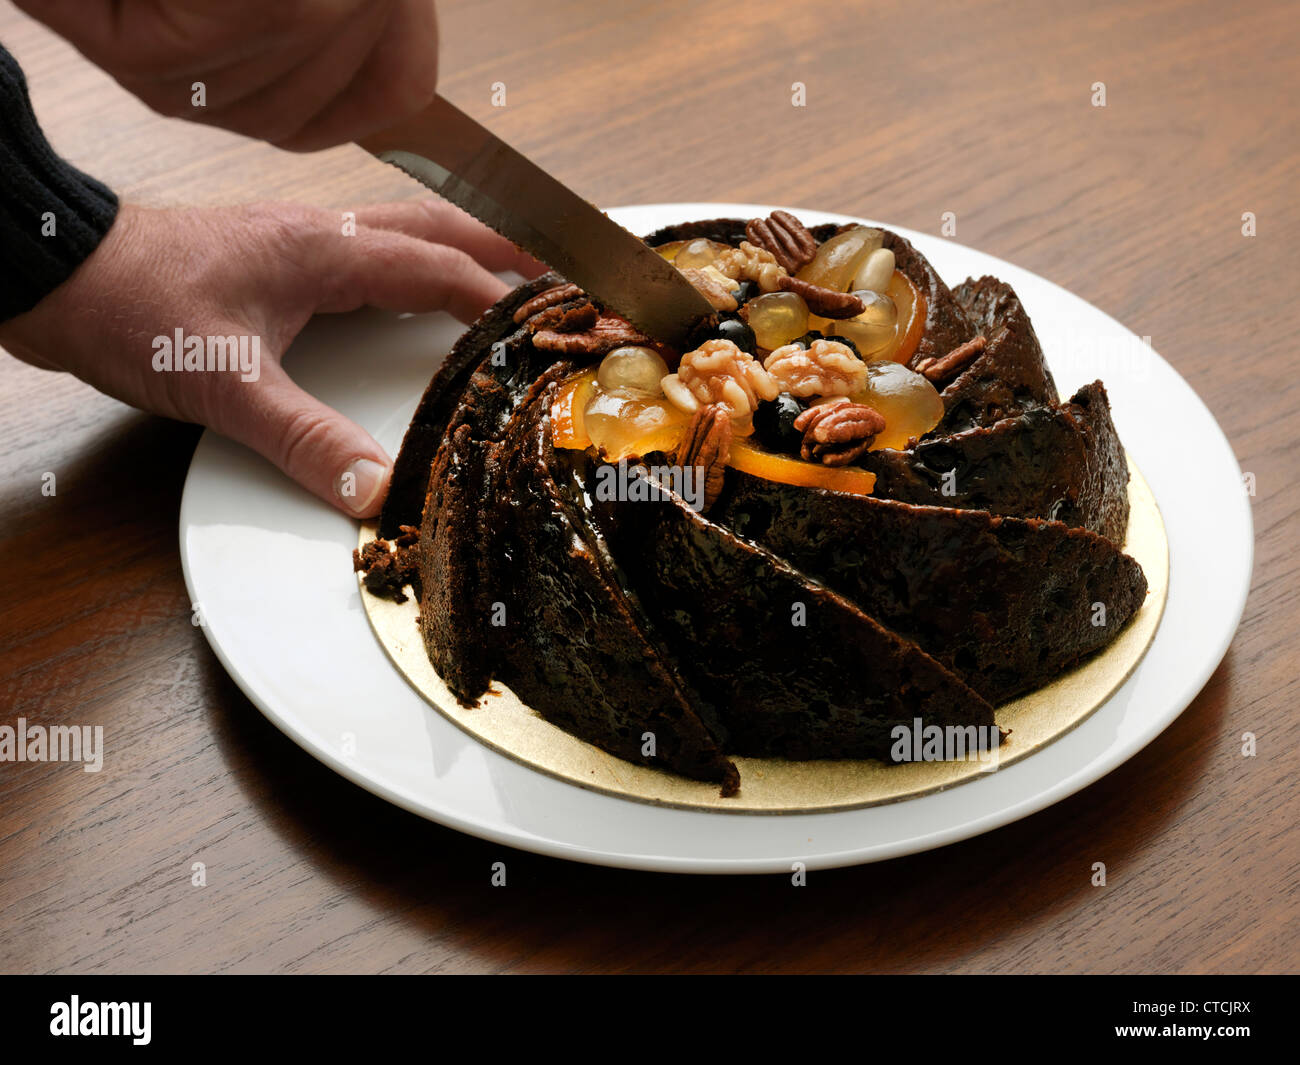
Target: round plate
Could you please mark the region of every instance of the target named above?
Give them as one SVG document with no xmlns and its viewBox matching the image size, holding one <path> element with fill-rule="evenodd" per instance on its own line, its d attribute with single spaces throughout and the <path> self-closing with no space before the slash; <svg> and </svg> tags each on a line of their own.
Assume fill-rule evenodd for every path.
<svg viewBox="0 0 1300 1065">
<path fill-rule="evenodd" d="M 519 764 L 476 741 L 428 706 L 391 664 L 367 624 L 350 561 L 358 525 L 291 484 L 274 468 L 242 447 L 206 432 L 195 451 L 182 499 L 179 536 L 186 582 L 214 651 L 249 699 L 300 746 L 347 778 L 410 811 L 486 839 L 559 857 L 632 868 L 701 873 L 789 872 L 796 861 L 814 870 L 885 859 L 968 838 L 1040 810 L 1093 782 L 1137 752 L 1172 722 L 1201 689 L 1227 650 L 1249 590 L 1253 550 L 1252 520 L 1237 461 L 1215 420 L 1189 386 L 1155 351 L 1096 308 L 1040 277 L 1000 260 L 931 236 L 888 226 L 914 242 L 948 284 L 990 273 L 1013 285 L 1031 316 L 1063 397 L 1097 376 L 1105 380 L 1120 438 L 1151 486 L 1165 523 L 1171 553 L 1167 608 L 1146 657 L 1123 685 L 1078 727 L 1029 757 L 953 789 L 882 806 L 797 816 L 753 814 L 743 817 L 649 805 L 580 788 Z M 371 430 L 393 454 L 427 380 L 461 328 L 444 316 L 402 317 L 365 312 L 313 321 L 286 358 L 287 369 L 304 387 Z M 772 207 L 746 204 L 670 204 L 611 209 L 616 220 L 638 234 L 689 218 L 767 215 Z M 866 221 L 790 207 L 806 223 Z"/>
</svg>

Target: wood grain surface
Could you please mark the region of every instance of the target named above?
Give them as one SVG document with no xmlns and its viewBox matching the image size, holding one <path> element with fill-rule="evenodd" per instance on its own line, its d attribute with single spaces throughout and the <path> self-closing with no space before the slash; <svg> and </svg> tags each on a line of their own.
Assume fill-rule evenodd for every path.
<svg viewBox="0 0 1300 1065">
<path fill-rule="evenodd" d="M 1300 24 L 1288 3 L 907 3 L 837 4 L 463 0 L 441 4 L 445 94 L 599 204 L 705 199 L 770 202 L 865 214 L 937 234 L 942 211 L 957 215 L 957 240 L 1045 274 L 1152 340 L 1208 403 L 1257 486 L 1255 576 L 1243 623 L 1225 660 L 1187 712 L 1141 754 L 1083 793 L 1000 831 L 920 856 L 811 876 L 801 889 L 786 877 L 698 878 L 604 870 L 510 851 L 422 821 L 348 784 L 281 736 L 234 686 L 192 622 L 176 544 L 179 495 L 199 430 L 130 410 L 75 381 L 0 356 L 0 685 L 0 723 L 102 723 L 113 755 L 99 775 L 65 765 L 0 763 L 0 970 L 23 972 L 604 972 L 652 971 L 1247 972 L 1300 967 L 1300 722 L 1297 718 L 1297 292 Z M 63 42 L 7 5 L 0 7 L 0 39 L 26 67 L 36 110 L 58 150 L 136 202 L 219 203 L 285 197 L 334 207 L 418 195 L 418 187 L 350 147 L 304 157 L 152 114 Z M 509 887 L 490 887 L 490 865 L 508 860 Z M 190 886 L 191 862 L 207 864 L 207 887 Z M 1107 863 L 1108 886 L 1090 885 L 1094 861 Z M 790 106 L 794 81 L 807 84 L 807 107 Z M 507 107 L 490 106 L 492 83 L 505 82 Z M 1240 754 L 1245 731 L 1258 735 L 1257 757 Z M 41 495 L 44 472 L 57 472 L 57 496 Z M 1258 236 L 1242 236 L 1244 211 L 1256 213 Z M 1107 107 L 1090 105 L 1096 81 L 1106 83 Z"/>
</svg>

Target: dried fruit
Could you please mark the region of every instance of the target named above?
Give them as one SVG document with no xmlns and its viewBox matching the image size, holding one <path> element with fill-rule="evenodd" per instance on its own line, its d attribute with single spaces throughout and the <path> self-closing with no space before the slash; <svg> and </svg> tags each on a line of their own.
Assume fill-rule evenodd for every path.
<svg viewBox="0 0 1300 1065">
<path fill-rule="evenodd" d="M 864 359 L 878 357 L 893 345 L 897 337 L 898 313 L 893 301 L 886 295 L 869 290 L 862 290 L 855 294 L 863 304 L 863 310 L 854 317 L 843 320 L 828 320 L 824 323 L 816 322 L 828 336 L 845 337 L 852 340 Z"/>
<path fill-rule="evenodd" d="M 885 427 L 876 437 L 869 450 L 905 447 L 911 438 L 923 436 L 937 425 L 944 412 L 943 403 L 935 386 L 923 376 L 898 363 L 886 360 L 878 360 L 866 364 L 867 378 L 863 386 L 849 396 L 854 402 L 870 406 L 884 417 Z"/>
<path fill-rule="evenodd" d="M 676 373 L 667 375 L 660 384 L 668 399 L 682 410 L 693 414 L 698 408 L 715 402 L 726 406 L 733 417 L 746 417 L 754 410 L 760 400 L 775 398 L 779 391 L 777 383 L 754 357 L 742 351 L 730 340 L 714 339 L 683 355 Z"/>
<path fill-rule="evenodd" d="M 659 245 L 654 248 L 657 253 L 670 262 L 674 262 L 678 252 L 690 241 L 682 240 L 678 240 Z"/>
<path fill-rule="evenodd" d="M 602 390 L 598 386 L 590 396 L 583 415 L 583 428 L 590 442 L 606 460 L 613 462 L 658 451 L 672 450 L 690 416 L 661 397 L 652 397 L 639 390 L 630 389 Z"/>
<path fill-rule="evenodd" d="M 697 238 L 687 242 L 676 252 L 673 262 L 680 270 L 691 267 L 700 268 L 712 265 L 718 257 L 731 250 L 729 245 L 718 243 L 705 238 Z"/>
<path fill-rule="evenodd" d="M 873 492 L 876 479 L 874 474 L 856 467 L 832 467 L 766 451 L 746 441 L 733 441 L 728 464 L 732 467 L 755 476 L 778 482 L 854 494 L 869 494 Z"/>
<path fill-rule="evenodd" d="M 789 343 L 795 338 L 805 333 L 809 327 L 809 313 L 807 304 L 798 294 L 785 292 L 776 292 L 756 297 L 745 305 L 742 312 L 748 324 L 753 331 L 758 345 L 770 351 Z"/>
<path fill-rule="evenodd" d="M 848 290 L 853 279 L 870 254 L 882 246 L 883 234 L 880 230 L 861 226 L 857 226 L 831 238 L 819 247 L 815 257 L 797 272 L 797 278 L 823 287 L 843 292 Z"/>
<path fill-rule="evenodd" d="M 805 406 L 791 393 L 783 392 L 773 400 L 761 403 L 753 415 L 754 432 L 757 440 L 770 450 L 781 453 L 798 453 L 802 439 L 802 433 L 794 427 L 795 420 L 804 412 Z"/>
<path fill-rule="evenodd" d="M 892 250 L 882 247 L 872 252 L 866 259 L 851 283 L 851 289 L 855 291 L 865 289 L 883 293 L 887 291 L 895 270 L 895 255 Z"/>
<path fill-rule="evenodd" d="M 560 384 L 551 409 L 551 424 L 553 445 L 558 448 L 583 450 L 591 444 L 584 421 L 586 407 L 595 391 L 597 370 L 590 369 L 571 376 Z"/>
<path fill-rule="evenodd" d="M 827 396 L 847 396 L 862 388 L 867 381 L 867 365 L 846 346 L 833 340 L 813 340 L 808 348 L 794 343 L 786 344 L 770 353 L 764 361 L 764 367 L 780 384 L 783 389 L 798 397 Z"/>
<path fill-rule="evenodd" d="M 598 370 L 597 380 L 601 388 L 607 391 L 621 388 L 636 389 L 653 396 L 661 396 L 660 382 L 668 372 L 667 364 L 656 350 L 642 346 L 624 346 L 615 349 L 603 357 Z"/>
</svg>

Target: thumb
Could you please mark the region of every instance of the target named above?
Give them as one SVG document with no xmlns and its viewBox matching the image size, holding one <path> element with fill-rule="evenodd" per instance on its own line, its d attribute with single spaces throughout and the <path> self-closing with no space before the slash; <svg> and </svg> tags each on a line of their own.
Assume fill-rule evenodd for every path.
<svg viewBox="0 0 1300 1065">
<path fill-rule="evenodd" d="M 261 380 L 253 387 L 244 386 L 234 389 L 233 401 L 223 405 L 211 423 L 214 429 L 266 457 L 302 487 L 353 517 L 372 517 L 380 511 L 393 465 L 383 449 L 366 430 L 309 394 L 292 381 L 279 365 L 268 360 L 263 364 Z"/>
</svg>

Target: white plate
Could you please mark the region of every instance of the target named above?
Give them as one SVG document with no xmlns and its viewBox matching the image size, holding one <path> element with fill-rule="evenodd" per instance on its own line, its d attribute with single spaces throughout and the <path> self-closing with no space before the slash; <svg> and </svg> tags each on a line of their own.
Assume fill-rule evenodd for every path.
<svg viewBox="0 0 1300 1065">
<path fill-rule="evenodd" d="M 205 634 L 222 663 L 256 707 L 304 749 L 355 783 L 415 813 L 483 838 L 549 855 L 621 867 L 699 873 L 789 872 L 796 861 L 812 870 L 875 861 L 952 843 L 1019 819 L 1078 791 L 1128 759 L 1166 728 L 1199 692 L 1225 653 L 1245 605 L 1253 556 L 1252 520 L 1238 465 L 1220 428 L 1199 398 L 1165 361 L 1102 312 L 1041 277 L 982 253 L 920 233 L 891 227 L 914 242 L 949 284 L 988 272 L 1013 285 L 1034 322 L 1063 397 L 1097 376 L 1105 381 L 1121 438 L 1152 486 L 1167 527 L 1172 565 L 1167 610 L 1151 648 L 1131 678 L 1082 725 L 1026 760 L 949 791 L 883 807 L 808 815 L 734 815 L 654 807 L 583 790 L 527 768 L 482 746 L 429 707 L 392 666 L 366 623 L 350 561 L 358 526 L 290 483 L 263 459 L 209 432 L 198 442 L 185 487 L 180 518 L 182 560 L 192 600 L 201 605 Z M 461 329 L 445 315 L 403 318 L 366 312 L 314 321 L 288 354 L 287 367 L 304 387 L 362 424 L 394 455 L 426 381 Z M 771 207 L 745 204 L 673 204 L 615 208 L 610 214 L 636 234 L 690 218 L 767 215 Z M 855 219 L 795 208 L 808 224 Z"/>
</svg>

